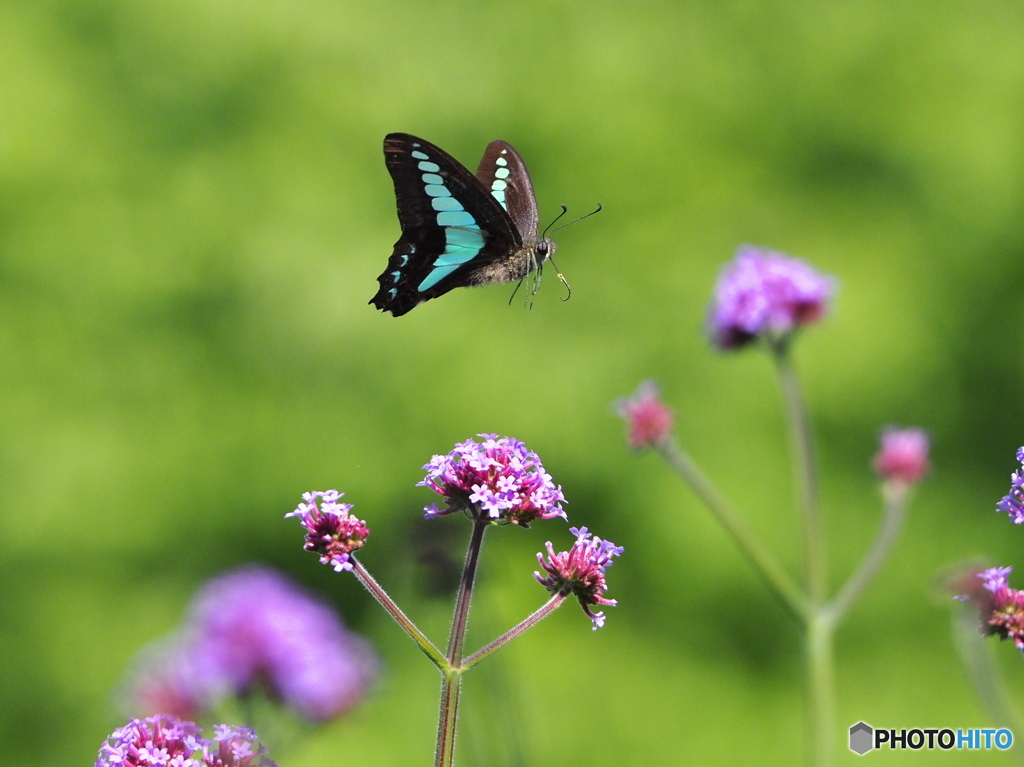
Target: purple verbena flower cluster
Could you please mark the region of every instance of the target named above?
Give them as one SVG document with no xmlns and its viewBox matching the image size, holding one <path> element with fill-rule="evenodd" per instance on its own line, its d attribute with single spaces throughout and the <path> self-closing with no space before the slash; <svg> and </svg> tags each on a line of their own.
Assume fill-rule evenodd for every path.
<svg viewBox="0 0 1024 767">
<path fill-rule="evenodd" d="M 201 737 L 202 730 L 193 723 L 164 715 L 142 719 L 133 719 L 125 726 L 113 732 L 100 748 L 95 767 L 277 767 L 258 742 L 255 732 L 248 728 L 225 725 L 215 725 L 215 736 L 211 739 Z"/>
<path fill-rule="evenodd" d="M 226 696 L 247 696 L 262 688 L 271 698 L 280 699 L 301 716 L 312 721 L 327 721 L 349 709 L 359 701 L 375 677 L 377 660 L 366 643 L 343 626 L 336 613 L 270 569 L 249 566 L 213 579 L 197 595 L 184 628 L 175 637 L 142 656 L 130 693 L 136 713 L 169 713 L 190 718 L 204 713 Z"/>
<path fill-rule="evenodd" d="M 553 485 L 551 476 L 546 473 L 539 457 L 521 442 L 509 437 L 498 438 L 495 434 L 480 434 L 483 443 L 471 439 L 456 445 L 454 450 L 445 455 L 435 455 L 424 468 L 428 474 L 418 485 L 427 487 L 445 498 L 443 510 L 434 504 L 425 508 L 427 519 L 461 511 L 474 515 L 479 512 L 495 522 L 507 522 L 527 528 L 533 520 L 567 516 L 559 504 L 566 502 L 560 486 Z"/>
<path fill-rule="evenodd" d="M 763 335 L 775 341 L 784 338 L 796 328 L 816 321 L 823 317 L 834 289 L 834 281 L 814 270 L 804 262 L 779 253 L 750 246 L 740 246 L 734 261 L 723 269 L 718 281 L 710 314 L 709 330 L 713 343 L 722 349 L 739 348 Z"/>
<path fill-rule="evenodd" d="M 620 416 L 626 420 L 629 432 L 628 439 L 631 448 L 638 449 L 656 445 L 668 436 L 673 426 L 673 413 L 661 400 L 657 385 L 649 380 L 640 384 L 633 396 L 617 401 L 617 410 Z"/>
<path fill-rule="evenodd" d="M 982 634 L 987 635 L 995 635 L 1003 639 L 1012 639 L 1019 650 L 1024 653 L 1024 591 L 1009 588 L 1008 575 L 1012 571 L 1012 567 L 995 567 L 976 573 L 974 581 L 958 598 L 963 601 L 969 601 L 979 612 Z"/>
<path fill-rule="evenodd" d="M 612 557 L 620 555 L 625 550 L 609 541 L 593 536 L 584 528 L 569 528 L 577 540 L 570 550 L 556 553 L 550 541 L 545 544 L 548 554 L 546 560 L 542 553 L 536 554 L 540 565 L 549 575 L 543 578 L 539 572 L 534 573 L 535 578 L 553 594 L 576 595 L 584 612 L 592 619 L 594 631 L 604 625 L 605 617 L 602 612 L 594 613 L 589 607 L 596 604 L 614 606 L 618 602 L 602 597 L 606 589 L 605 574 L 606 568 L 612 564 Z"/>
<path fill-rule="evenodd" d="M 335 571 L 352 570 L 352 565 L 349 559 L 352 552 L 362 547 L 370 532 L 365 522 L 348 513 L 354 506 L 338 501 L 343 494 L 335 490 L 306 492 L 302 495 L 303 502 L 285 517 L 299 516 L 302 524 L 307 530 L 305 550 L 320 553 L 321 563 L 331 565 Z"/>
<path fill-rule="evenodd" d="M 1008 513 L 1015 524 L 1024 524 L 1024 447 L 1020 447 L 1016 455 L 1017 459 L 1022 465 L 1022 470 L 1016 471 L 1011 474 L 1011 485 L 1010 492 L 999 501 L 996 510 Z"/>
</svg>

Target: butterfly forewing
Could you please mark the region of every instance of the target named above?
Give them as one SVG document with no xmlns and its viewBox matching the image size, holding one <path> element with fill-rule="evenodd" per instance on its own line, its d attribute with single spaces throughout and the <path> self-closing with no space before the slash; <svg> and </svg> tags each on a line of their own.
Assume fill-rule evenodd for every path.
<svg viewBox="0 0 1024 767">
<path fill-rule="evenodd" d="M 472 281 L 470 276 L 519 248 L 522 238 L 512 218 L 476 177 L 447 153 L 429 142 L 411 135 L 398 133 L 386 136 L 384 143 L 386 165 L 393 179 L 402 234 L 395 246 L 386 270 L 377 278 L 381 287 L 369 303 L 398 317 L 424 301 L 439 296 L 453 288 Z"/>
<path fill-rule="evenodd" d="M 523 241 L 536 239 L 539 225 L 539 217 L 531 180 L 524 161 L 516 150 L 505 141 L 495 140 L 489 144 L 479 164 L 476 175 L 483 185 L 507 212 L 512 219 Z"/>
</svg>

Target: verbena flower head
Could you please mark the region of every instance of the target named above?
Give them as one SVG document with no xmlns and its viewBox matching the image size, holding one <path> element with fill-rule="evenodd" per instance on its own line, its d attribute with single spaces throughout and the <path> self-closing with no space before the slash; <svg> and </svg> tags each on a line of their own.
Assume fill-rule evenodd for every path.
<svg viewBox="0 0 1024 767">
<path fill-rule="evenodd" d="M 602 597 L 606 589 L 605 572 L 607 567 L 613 564 L 612 557 L 620 555 L 624 549 L 590 534 L 586 528 L 570 528 L 571 533 L 576 536 L 576 541 L 570 550 L 556 553 L 551 542 L 545 543 L 548 554 L 546 560 L 542 553 L 537 554 L 538 561 L 549 576 L 543 578 L 539 572 L 534 573 L 536 579 L 553 594 L 575 595 L 584 611 L 592 619 L 594 631 L 604 625 L 605 617 L 602 612 L 595 613 L 589 608 L 593 605 L 615 606 L 618 602 Z"/>
<path fill-rule="evenodd" d="M 874 458 L 874 470 L 884 479 L 910 485 L 921 479 L 929 469 L 929 441 L 926 433 L 919 429 L 898 429 L 890 427 L 884 430 L 881 437 L 881 448 Z"/>
<path fill-rule="evenodd" d="M 363 546 L 370 532 L 365 522 L 348 513 L 354 506 L 338 501 L 343 494 L 335 490 L 306 492 L 302 495 L 303 502 L 285 517 L 297 516 L 307 531 L 305 550 L 319 553 L 321 563 L 331 565 L 335 571 L 351 570 L 350 554 Z"/>
<path fill-rule="evenodd" d="M 216 725 L 214 739 L 201 738 L 202 729 L 191 722 L 164 715 L 142 719 L 133 719 L 125 726 L 112 733 L 100 748 L 95 767 L 276 767 L 250 728 Z"/>
<path fill-rule="evenodd" d="M 1024 470 L 1019 470 L 1011 473 L 1011 486 L 1010 491 L 997 505 L 997 511 L 1007 512 L 1015 524 L 1024 524 Z M 1024 468 L 1024 447 L 1020 447 L 1015 455 Z"/>
<path fill-rule="evenodd" d="M 783 339 L 798 327 L 812 323 L 823 317 L 834 290 L 833 279 L 818 273 L 804 262 L 779 253 L 750 246 L 740 246 L 734 261 L 725 267 L 719 277 L 710 314 L 710 333 L 713 343 L 722 349 L 737 349 L 764 335 L 771 340 Z"/>
<path fill-rule="evenodd" d="M 1009 588 L 1008 577 L 1012 567 L 994 567 L 976 574 L 974 584 L 968 586 L 966 592 L 956 597 L 963 601 L 969 601 L 979 612 L 982 633 L 987 636 L 995 635 L 1003 639 L 1012 639 L 1019 650 L 1024 651 L 1024 591 Z"/>
<path fill-rule="evenodd" d="M 631 448 L 640 449 L 655 445 L 667 437 L 673 427 L 673 413 L 661 400 L 657 385 L 649 380 L 640 384 L 633 396 L 617 401 L 617 410 L 620 416 L 626 420 L 629 432 L 627 437 Z"/>
<path fill-rule="evenodd" d="M 427 519 L 460 511 L 476 516 L 477 510 L 494 522 L 507 522 L 527 528 L 533 520 L 567 516 L 559 504 L 566 502 L 560 487 L 554 484 L 550 475 L 546 473 L 539 457 L 521 442 L 509 437 L 498 438 L 495 434 L 479 434 L 483 441 L 468 440 L 459 444 L 448 455 L 435 455 L 424 468 L 428 474 L 418 485 L 427 487 L 445 498 L 444 509 L 433 504 L 425 508 Z"/>
<path fill-rule="evenodd" d="M 290 706 L 298 715 L 312 721 L 328 721 L 358 703 L 375 677 L 377 659 L 364 641 L 344 628 L 335 612 L 269 569 L 249 567 L 220 576 L 207 584 L 194 600 L 186 626 L 176 638 L 155 653 L 143 656 L 132 695 L 135 706 L 147 712 L 186 711 L 195 716 L 213 707 L 226 696 L 246 696 L 260 690 Z"/>
</svg>

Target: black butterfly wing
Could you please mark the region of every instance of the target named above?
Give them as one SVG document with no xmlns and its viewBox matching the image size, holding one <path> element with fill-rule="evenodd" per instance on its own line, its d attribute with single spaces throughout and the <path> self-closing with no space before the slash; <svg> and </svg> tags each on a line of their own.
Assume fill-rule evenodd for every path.
<svg viewBox="0 0 1024 767">
<path fill-rule="evenodd" d="M 377 278 L 381 287 L 369 303 L 398 317 L 424 301 L 437 297 L 458 286 L 493 281 L 485 276 L 494 263 L 519 249 L 522 239 L 512 218 L 476 177 L 443 150 L 427 141 L 408 134 L 394 133 L 384 139 L 385 162 L 393 180 L 402 235 L 395 245 L 386 270 Z"/>
<path fill-rule="evenodd" d="M 531 180 L 524 161 L 516 150 L 505 141 L 495 140 L 489 144 L 479 164 L 476 175 L 483 185 L 507 212 L 512 219 L 523 241 L 533 240 L 537 238 L 539 225 L 539 218 L 535 196 Z"/>
</svg>

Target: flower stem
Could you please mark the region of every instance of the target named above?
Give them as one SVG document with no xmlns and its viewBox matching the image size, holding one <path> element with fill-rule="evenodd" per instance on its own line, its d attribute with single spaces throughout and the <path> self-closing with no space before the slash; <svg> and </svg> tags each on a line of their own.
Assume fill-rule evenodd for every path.
<svg viewBox="0 0 1024 767">
<path fill-rule="evenodd" d="M 453 764 L 458 707 L 463 669 L 462 658 L 472 593 L 484 534 L 490 522 L 482 512 L 477 511 L 460 584 L 444 665 L 441 669 L 443 676 L 435 757 L 435 767 L 449 767 Z"/>
<path fill-rule="evenodd" d="M 447 661 L 440 651 L 418 628 L 404 613 L 354 556 L 349 555 L 349 559 L 353 566 L 353 572 L 359 581 L 403 629 L 417 644 L 424 653 L 442 672 L 448 665 Z"/>
<path fill-rule="evenodd" d="M 952 611 L 952 631 L 955 645 L 962 664 L 972 682 L 986 712 L 995 726 L 1006 726 L 1014 733 L 1024 732 L 1024 723 L 1008 692 L 1003 679 L 994 661 L 992 650 L 979 634 L 977 612 L 970 609 L 957 609 Z M 1016 751 L 1017 763 L 1024 764 L 1024 752 Z"/>
<path fill-rule="evenodd" d="M 796 618 L 802 623 L 807 620 L 808 610 L 807 600 L 777 560 L 748 527 L 742 516 L 733 508 L 717 488 L 689 456 L 669 435 L 658 441 L 656 447 L 669 464 L 691 488 L 708 508 L 754 565 L 757 571 L 769 587 Z"/>
<path fill-rule="evenodd" d="M 809 730 L 807 764 L 819 767 L 826 767 L 833 764 L 835 707 L 833 643 L 834 624 L 820 614 L 811 618 L 806 625 L 808 722 Z"/>
<path fill-rule="evenodd" d="M 451 767 L 454 762 L 454 755 L 456 724 L 461 684 L 462 670 L 453 668 L 444 670 L 441 692 L 438 731 L 435 758 L 435 767 Z"/>
<path fill-rule="evenodd" d="M 484 534 L 489 524 L 489 520 L 483 514 L 475 520 L 459 589 L 446 656 L 448 663 L 453 667 L 457 667 L 461 664 L 469 613 L 470 603 Z"/>
<path fill-rule="evenodd" d="M 819 505 L 816 469 L 814 458 L 812 430 L 805 402 L 790 356 L 788 340 L 781 340 L 771 344 L 789 420 L 799 495 L 799 502 L 803 526 L 803 547 L 808 596 L 813 607 L 824 603 L 827 588 L 826 543 Z"/>
<path fill-rule="evenodd" d="M 505 645 L 550 614 L 562 604 L 566 598 L 568 594 L 556 593 L 546 604 L 500 637 L 466 658 L 461 665 L 461 670 L 466 671 L 494 651 Z"/>
<path fill-rule="evenodd" d="M 909 487 L 906 483 L 890 481 L 883 485 L 885 507 L 883 523 L 874 541 L 855 572 L 850 577 L 836 596 L 822 609 L 822 617 L 834 624 L 841 620 L 873 580 L 881 566 L 888 557 L 897 539 L 905 518 L 906 503 Z"/>
</svg>

